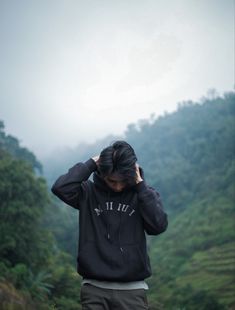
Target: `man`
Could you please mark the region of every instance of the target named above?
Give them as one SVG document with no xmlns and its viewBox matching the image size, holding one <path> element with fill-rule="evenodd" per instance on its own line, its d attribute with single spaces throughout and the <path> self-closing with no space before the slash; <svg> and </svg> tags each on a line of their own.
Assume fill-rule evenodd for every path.
<svg viewBox="0 0 235 310">
<path fill-rule="evenodd" d="M 81 301 L 83 310 L 132 310 L 148 309 L 146 294 L 147 285 L 144 280 L 151 275 L 151 269 L 146 247 L 146 239 L 145 232 L 150 235 L 156 235 L 165 231 L 167 227 L 167 216 L 163 210 L 159 194 L 145 183 L 142 169 L 138 166 L 136 156 L 132 147 L 126 141 L 117 141 L 110 146 L 102 150 L 101 154 L 90 159 L 84 163 L 79 163 L 69 169 L 68 173 L 59 177 L 52 188 L 52 192 L 69 205 L 79 210 L 79 245 L 77 263 L 77 271 L 83 278 L 81 292 Z M 88 179 L 93 172 L 93 181 Z"/>
</svg>

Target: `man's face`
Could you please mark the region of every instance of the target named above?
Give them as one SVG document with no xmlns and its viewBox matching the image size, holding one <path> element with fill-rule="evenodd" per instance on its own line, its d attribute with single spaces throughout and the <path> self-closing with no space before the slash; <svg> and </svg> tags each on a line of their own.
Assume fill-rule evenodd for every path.
<svg viewBox="0 0 235 310">
<path fill-rule="evenodd" d="M 124 190 L 127 186 L 127 183 L 125 182 L 120 178 L 114 175 L 110 175 L 105 177 L 104 176 L 104 180 L 109 187 L 114 191 L 116 192 L 120 192 Z"/>
</svg>

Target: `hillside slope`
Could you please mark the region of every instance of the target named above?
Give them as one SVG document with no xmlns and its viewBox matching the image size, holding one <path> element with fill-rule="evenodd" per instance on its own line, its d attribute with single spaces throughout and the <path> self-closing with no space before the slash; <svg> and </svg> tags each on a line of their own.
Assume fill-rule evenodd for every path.
<svg viewBox="0 0 235 310">
<path fill-rule="evenodd" d="M 234 219 L 235 209 L 234 205 L 235 173 L 235 93 L 231 92 L 221 97 L 210 99 L 204 99 L 203 103 L 187 102 L 180 105 L 177 111 L 156 119 L 143 120 L 136 124 L 131 124 L 128 128 L 123 139 L 127 140 L 135 149 L 140 163 L 144 169 L 147 182 L 160 191 L 166 211 L 169 215 L 169 226 L 167 232 L 157 237 L 149 237 L 149 244 L 153 275 L 148 281 L 150 285 L 149 293 L 151 309 L 159 309 L 174 310 L 178 309 L 197 310 L 235 309 L 234 289 L 235 279 L 235 255 L 234 250 L 235 234 Z M 92 156 L 97 146 L 93 145 L 82 152 L 82 158 L 79 158 L 79 146 L 76 150 L 77 161 L 86 159 Z M 63 157 L 58 165 L 58 176 L 61 164 L 65 159 Z M 54 165 L 54 174 L 57 170 Z"/>
<path fill-rule="evenodd" d="M 234 223 L 235 207 L 234 203 L 235 193 L 235 96 L 233 92 L 222 97 L 206 101 L 202 104 L 186 103 L 175 112 L 153 122 L 142 122 L 140 128 L 131 126 L 127 132 L 128 141 L 133 144 L 140 156 L 148 179 L 162 194 L 165 207 L 169 215 L 169 224 L 168 231 L 161 236 L 150 239 L 151 257 L 154 274 L 150 281 L 150 298 L 154 309 L 173 309 L 177 307 L 187 309 L 233 309 L 235 305 L 234 289 L 235 281 L 235 252 L 234 248 L 235 236 L 235 227 Z"/>
</svg>

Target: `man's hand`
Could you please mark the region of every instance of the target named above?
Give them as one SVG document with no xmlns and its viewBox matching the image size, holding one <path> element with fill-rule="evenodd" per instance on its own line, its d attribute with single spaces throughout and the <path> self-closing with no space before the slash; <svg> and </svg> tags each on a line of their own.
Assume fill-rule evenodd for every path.
<svg viewBox="0 0 235 310">
<path fill-rule="evenodd" d="M 136 184 L 137 184 L 143 181 L 142 176 L 141 178 L 139 166 L 136 162 Z"/>
<path fill-rule="evenodd" d="M 97 156 L 92 157 L 92 158 L 96 164 L 97 168 L 98 167 L 99 159 L 99 155 Z"/>
</svg>

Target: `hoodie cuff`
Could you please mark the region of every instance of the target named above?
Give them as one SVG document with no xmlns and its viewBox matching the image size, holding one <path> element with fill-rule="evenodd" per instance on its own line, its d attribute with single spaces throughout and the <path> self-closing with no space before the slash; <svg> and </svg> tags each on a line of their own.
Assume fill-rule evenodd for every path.
<svg viewBox="0 0 235 310">
<path fill-rule="evenodd" d="M 147 186 L 145 182 L 146 181 L 142 181 L 140 182 L 137 184 L 136 184 L 135 188 L 137 192 L 142 192 L 146 190 L 147 190 Z"/>
<path fill-rule="evenodd" d="M 90 174 L 96 170 L 97 168 L 97 166 L 95 162 L 91 157 L 89 160 L 88 160 L 84 163 L 89 171 L 90 171 Z"/>
</svg>

